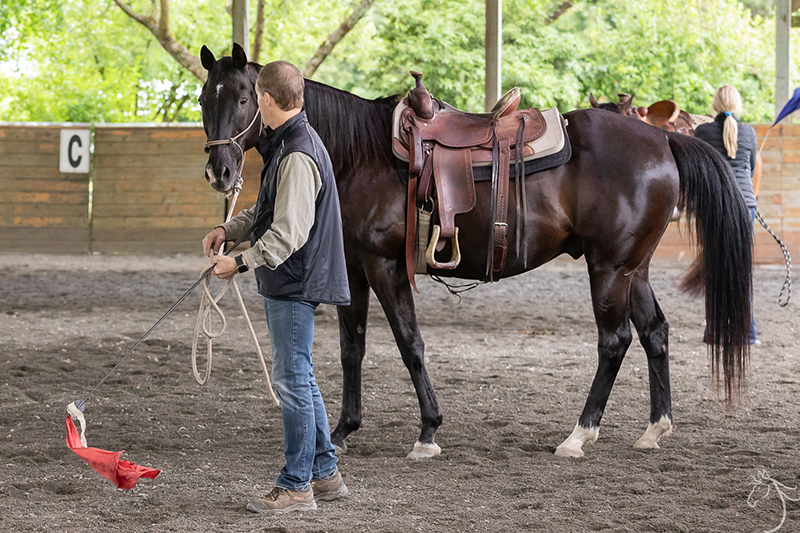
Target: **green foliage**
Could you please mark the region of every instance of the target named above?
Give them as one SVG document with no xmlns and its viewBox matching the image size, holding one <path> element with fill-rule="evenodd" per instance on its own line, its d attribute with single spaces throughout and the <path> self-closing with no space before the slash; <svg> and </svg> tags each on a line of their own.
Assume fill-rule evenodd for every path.
<svg viewBox="0 0 800 533">
<path fill-rule="evenodd" d="M 484 64 L 485 2 L 478 0 L 399 0 L 381 5 L 376 62 L 370 85 L 386 92 L 403 92 L 413 85 L 408 70 L 421 70 L 425 75 L 425 85 L 435 96 L 464 109 L 482 112 L 484 105 Z M 580 99 L 577 74 L 580 70 L 578 36 L 559 32 L 546 24 L 546 19 L 555 8 L 554 2 L 543 0 L 511 0 L 504 3 L 503 50 L 503 89 L 521 86 L 523 94 L 523 104 L 549 107 L 553 104 L 568 110 Z"/>
<path fill-rule="evenodd" d="M 503 89 L 517 85 L 523 90 L 523 105 L 556 106 L 563 111 L 588 106 L 588 93 L 615 99 L 618 92 L 636 93 L 635 102 L 644 105 L 663 99 L 675 99 L 691 113 L 708 113 L 715 88 L 725 82 L 735 85 L 743 95 L 746 120 L 769 120 L 773 112 L 774 70 L 774 22 L 752 14 L 771 7 L 769 0 L 751 0 L 751 10 L 734 0 L 612 0 L 580 1 L 552 24 L 548 21 L 561 2 L 542 0 L 512 0 L 504 2 L 503 47 Z M 400 0 L 382 4 L 378 26 L 378 59 L 367 85 L 385 92 L 403 92 L 412 85 L 408 70 L 421 70 L 426 74 L 425 83 L 434 95 L 457 106 L 479 111 L 483 106 L 483 71 L 484 1 Z"/>
<path fill-rule="evenodd" d="M 644 105 L 663 99 L 675 100 L 690 113 L 712 113 L 710 106 L 715 89 L 724 82 L 736 86 L 744 96 L 744 120 L 762 120 L 769 117 L 773 111 L 772 94 L 774 90 L 774 24 L 754 16 L 736 1 L 709 2 L 702 0 L 608 0 L 601 4 L 582 4 L 571 17 L 588 28 L 583 35 L 586 47 L 583 59 L 588 66 L 582 81 L 585 89 L 611 98 L 619 92 L 635 93 L 635 103 Z"/>
<path fill-rule="evenodd" d="M 723 82 L 736 85 L 745 100 L 744 120 L 769 121 L 774 109 L 774 0 L 714 0 L 580 0 L 553 23 L 551 19 L 562 0 L 505 0 L 504 5 L 503 50 L 503 89 L 518 85 L 523 91 L 523 106 L 556 107 L 563 111 L 588 106 L 588 91 L 600 98 L 614 99 L 618 92 L 636 93 L 636 104 L 645 105 L 661 99 L 675 99 L 691 113 L 709 113 L 714 89 Z M 200 83 L 162 48 L 148 30 L 124 14 L 111 0 L 1 0 L 0 5 L 0 120 L 133 122 L 138 121 L 197 121 L 200 116 L 195 100 Z M 368 97 L 405 92 L 412 84 L 408 70 L 424 71 L 426 85 L 436 97 L 468 110 L 482 111 L 484 103 L 484 0 L 379 0 L 365 18 L 339 43 L 314 76 L 319 81 Z M 302 67 L 350 11 L 356 0 L 267 0 L 261 63 L 282 58 Z M 230 52 L 231 21 L 223 0 L 171 0 L 170 32 L 195 55 L 204 43 L 219 57 Z M 150 14 L 152 0 L 130 0 L 130 5 L 141 14 Z M 250 24 L 255 22 L 256 0 L 251 0 Z M 794 31 L 792 47 L 800 47 L 800 33 Z M 793 72 L 793 80 L 800 80 L 800 71 Z"/>
<path fill-rule="evenodd" d="M 17 20 L 2 36 L 18 33 L 26 37 L 17 39 L 13 56 L 0 75 L 0 86 L 4 87 L 0 107 L 3 120 L 128 122 L 196 119 L 195 114 L 186 105 L 178 107 L 174 104 L 188 93 L 193 95 L 197 88 L 197 80 L 177 64 L 145 29 L 130 19 L 110 0 L 91 2 L 60 0 L 32 1 L 38 4 L 37 19 Z M 184 9 L 177 9 L 173 19 L 177 34 L 191 43 L 188 33 L 198 40 L 207 40 L 221 47 L 226 40 L 220 38 L 210 29 L 204 32 L 191 29 L 193 21 L 203 28 L 212 28 L 213 11 L 200 9 L 191 17 L 189 5 L 213 3 L 183 1 Z M 140 1 L 132 5 L 146 14 L 150 6 L 150 2 Z M 217 15 L 222 20 L 229 19 L 221 6 Z"/>
</svg>

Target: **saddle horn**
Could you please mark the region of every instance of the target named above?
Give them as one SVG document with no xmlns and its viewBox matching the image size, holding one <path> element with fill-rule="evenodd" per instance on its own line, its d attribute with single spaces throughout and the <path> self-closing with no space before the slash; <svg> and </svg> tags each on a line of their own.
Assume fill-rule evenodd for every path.
<svg viewBox="0 0 800 533">
<path fill-rule="evenodd" d="M 422 83 L 423 74 L 416 71 L 410 71 L 410 74 L 414 77 L 416 84 L 415 88 L 411 89 L 408 94 L 408 99 L 410 107 L 414 110 L 417 116 L 425 120 L 429 120 L 433 118 L 434 114 L 433 103 L 431 95 Z"/>
</svg>

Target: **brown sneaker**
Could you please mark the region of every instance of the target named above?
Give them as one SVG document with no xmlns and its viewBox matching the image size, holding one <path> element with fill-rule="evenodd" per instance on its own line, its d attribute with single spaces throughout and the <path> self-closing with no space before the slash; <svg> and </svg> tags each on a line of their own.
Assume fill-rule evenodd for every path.
<svg viewBox="0 0 800 533">
<path fill-rule="evenodd" d="M 326 478 L 311 481 L 311 486 L 315 500 L 332 501 L 344 497 L 350 492 L 344 483 L 341 475 L 337 469 Z"/>
<path fill-rule="evenodd" d="M 291 491 L 278 487 L 274 487 L 272 491 L 263 498 L 251 500 L 247 505 L 247 510 L 258 513 L 279 514 L 295 511 L 311 511 L 317 509 L 313 491 L 310 487 L 303 491 Z"/>
</svg>

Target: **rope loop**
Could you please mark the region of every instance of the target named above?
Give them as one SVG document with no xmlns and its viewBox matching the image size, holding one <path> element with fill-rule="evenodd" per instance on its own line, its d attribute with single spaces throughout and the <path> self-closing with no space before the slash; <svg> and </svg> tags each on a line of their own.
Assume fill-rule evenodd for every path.
<svg viewBox="0 0 800 533">
<path fill-rule="evenodd" d="M 212 343 L 213 339 L 223 334 L 227 326 L 227 322 L 224 314 L 218 305 L 219 301 L 229 288 L 231 280 L 227 280 L 220 293 L 215 297 L 212 296 L 209 289 L 210 282 L 207 276 L 201 285 L 203 292 L 193 335 L 192 348 L 192 368 L 195 379 L 201 385 L 207 384 L 210 377 L 213 354 Z M 202 377 L 198 371 L 197 364 L 197 348 L 201 331 L 206 336 L 207 342 L 207 356 L 205 373 Z M 218 317 L 221 325 L 217 331 L 211 331 L 212 310 Z"/>
<path fill-rule="evenodd" d="M 755 214 L 758 221 L 775 240 L 780 247 L 786 264 L 786 277 L 779 294 L 778 302 L 781 307 L 786 307 L 788 304 L 791 297 L 791 258 L 788 250 L 781 240 L 768 225 L 756 207 Z M 784 293 L 786 293 L 786 297 L 784 301 Z"/>
<path fill-rule="evenodd" d="M 213 339 L 223 334 L 227 325 L 227 320 L 218 303 L 232 285 L 256 350 L 266 381 L 267 388 L 274 404 L 279 407 L 280 403 L 273 389 L 268 371 L 258 338 L 253 327 L 236 280 L 232 278 L 226 282 L 216 297 L 211 295 L 209 278 L 207 275 L 202 282 L 202 292 L 200 305 L 193 334 L 191 360 L 193 374 L 198 384 L 203 385 L 207 384 L 210 378 L 213 356 Z M 238 196 L 242 189 L 243 182 L 242 173 L 244 162 L 244 153 L 243 151 L 238 175 L 231 190 L 226 193 L 230 199 L 230 203 L 226 218 L 226 222 L 231 219 Z M 202 377 L 197 367 L 197 349 L 201 332 L 206 337 L 207 353 L 205 371 Z M 233 144 L 242 149 L 235 141 L 243 132 L 235 137 L 226 141 L 211 141 L 206 143 L 206 147 L 221 144 Z M 219 318 L 220 326 L 216 331 L 212 331 L 212 311 Z M 250 125 L 247 130 L 255 123 L 255 116 Z"/>
</svg>

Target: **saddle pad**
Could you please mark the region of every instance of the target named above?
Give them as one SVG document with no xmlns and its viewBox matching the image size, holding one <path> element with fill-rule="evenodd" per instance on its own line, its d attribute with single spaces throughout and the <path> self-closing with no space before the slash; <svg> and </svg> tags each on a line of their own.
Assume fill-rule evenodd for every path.
<svg viewBox="0 0 800 533">
<path fill-rule="evenodd" d="M 556 127 L 549 129 L 548 133 L 561 132 L 557 135 L 560 140 L 558 144 L 538 153 L 534 153 L 534 157 L 525 158 L 523 174 L 526 176 L 566 164 L 571 159 L 572 151 L 567 131 L 568 122 L 559 113 Z M 491 163 L 483 164 L 473 162 L 473 176 L 475 181 L 490 181 L 492 173 Z M 509 175 L 511 180 L 515 180 L 515 166 L 512 159 Z M 554 107 L 553 111 L 557 111 Z"/>
<path fill-rule="evenodd" d="M 524 161 L 528 161 L 546 157 L 562 150 L 566 141 L 566 136 L 561 116 L 557 109 L 553 108 L 540 112 L 547 126 L 544 135 L 533 141 L 526 144 Z M 398 104 L 393 112 L 392 139 L 392 149 L 395 156 L 402 161 L 409 162 L 409 152 L 401 138 L 401 115 L 408 106 L 404 98 Z M 491 150 L 486 150 L 472 150 L 473 166 L 486 166 L 491 167 Z"/>
<path fill-rule="evenodd" d="M 545 136 L 534 142 L 537 151 L 531 156 L 525 157 L 524 172 L 525 176 L 565 164 L 570 160 L 572 154 L 571 145 L 566 128 L 568 122 L 562 118 L 555 107 L 542 113 L 548 121 L 548 130 Z M 473 177 L 475 181 L 487 181 L 491 180 L 492 169 L 491 162 L 485 163 L 473 161 Z M 403 183 L 407 183 L 409 166 L 407 151 L 404 159 L 396 150 L 395 152 L 399 177 Z M 512 160 L 509 175 L 512 181 L 515 177 L 515 167 Z M 555 119 L 555 124 L 550 123 L 551 119 Z M 542 148 L 548 145 L 552 146 L 549 148 Z M 553 138 L 558 138 L 556 142 Z"/>
</svg>

